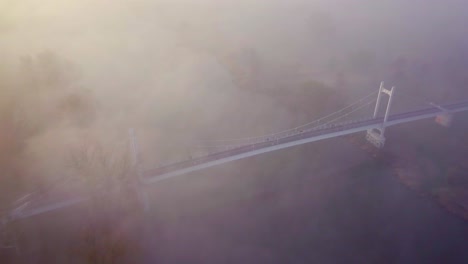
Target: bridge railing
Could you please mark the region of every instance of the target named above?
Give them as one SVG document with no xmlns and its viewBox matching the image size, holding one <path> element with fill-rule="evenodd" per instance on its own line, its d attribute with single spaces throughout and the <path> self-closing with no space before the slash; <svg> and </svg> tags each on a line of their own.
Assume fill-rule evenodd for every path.
<svg viewBox="0 0 468 264">
<path fill-rule="evenodd" d="M 313 131 L 319 130 L 350 123 L 361 121 L 365 119 L 358 119 L 341 122 L 337 122 L 366 107 L 372 104 L 376 100 L 368 100 L 368 102 L 354 108 L 349 111 L 338 116 L 333 115 L 329 115 L 324 118 L 319 119 L 304 126 L 301 126 L 294 128 L 263 136 L 236 140 L 238 139 L 215 141 L 223 143 L 225 144 L 220 144 L 201 146 L 196 147 L 201 156 L 212 153 L 239 148 L 240 147 L 254 145 L 259 143 L 275 141 L 285 138 Z"/>
<path fill-rule="evenodd" d="M 316 135 L 314 134 L 309 134 L 316 131 L 318 135 L 324 131 L 331 132 L 340 130 L 345 126 L 366 121 L 372 120 L 375 118 L 360 118 L 362 119 L 350 120 L 343 122 L 326 124 L 303 130 L 286 133 L 276 137 L 272 137 L 263 139 L 250 144 L 244 144 L 225 146 L 221 149 L 216 149 L 216 151 L 202 153 L 198 156 L 194 156 L 189 159 L 180 160 L 166 163 L 150 170 L 154 173 L 160 173 L 166 171 L 187 167 L 234 155 L 248 151 L 257 150 L 266 147 L 278 145 L 293 140 L 297 140 Z"/>
</svg>

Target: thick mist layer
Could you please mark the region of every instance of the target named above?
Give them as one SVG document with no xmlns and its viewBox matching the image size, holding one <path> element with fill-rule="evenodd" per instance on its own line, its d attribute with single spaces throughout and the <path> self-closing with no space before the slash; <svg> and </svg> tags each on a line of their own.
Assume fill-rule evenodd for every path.
<svg viewBox="0 0 468 264">
<path fill-rule="evenodd" d="M 401 90 L 443 100 L 457 97 L 466 80 L 463 74 L 466 42 L 463 32 L 465 5 L 460 1 L 381 1 L 255 1 L 119 1 L 25 1 L 2 1 L 0 8 L 0 53 L 2 60 L 2 100 L 2 110 L 16 116 L 19 111 L 27 124 L 36 127 L 18 139 L 23 145 L 17 149 L 42 167 L 50 167 L 61 172 L 59 157 L 63 157 L 71 134 L 88 133 L 107 138 L 112 134 L 118 134 L 121 141 L 126 139 L 126 131 L 132 127 L 136 128 L 149 166 L 162 160 L 170 160 L 201 140 L 260 135 L 293 126 L 324 114 L 324 107 L 313 108 L 317 112 L 306 111 L 292 99 L 292 104 L 284 104 L 284 98 L 312 87 L 303 86 L 312 80 L 324 83 L 345 99 L 378 84 L 383 79 L 400 86 Z M 321 100 L 311 95 L 310 106 Z M 29 161 L 23 160 L 21 168 L 29 168 Z M 51 150 L 45 153 L 44 146 Z M 62 117 L 68 110 L 69 116 Z"/>
<path fill-rule="evenodd" d="M 129 129 L 135 128 L 143 168 L 151 168 L 168 161 L 187 158 L 193 155 L 194 148 L 207 140 L 257 136 L 300 125 L 325 115 L 378 87 L 380 80 L 396 86 L 401 94 L 396 105 L 396 111 L 422 106 L 429 100 L 442 103 L 468 96 L 466 75 L 468 54 L 465 30 L 468 5 L 459 0 L 436 1 L 304 0 L 217 1 L 213 0 L 140 0 L 136 1 L 112 0 L 2 0 L 0 4 L 0 158 L 0 209 L 7 210 L 11 202 L 62 177 L 76 176 L 72 162 L 74 154 L 93 144 L 101 146 L 105 153 L 128 153 Z"/>
</svg>

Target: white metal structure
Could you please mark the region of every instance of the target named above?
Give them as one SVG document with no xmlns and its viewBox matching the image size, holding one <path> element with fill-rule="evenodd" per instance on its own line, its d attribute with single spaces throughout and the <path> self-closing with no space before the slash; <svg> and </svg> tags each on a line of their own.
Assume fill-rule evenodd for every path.
<svg viewBox="0 0 468 264">
<path fill-rule="evenodd" d="M 373 117 L 377 118 L 381 101 L 382 99 L 382 95 L 385 94 L 389 96 L 383 122 L 380 127 L 375 127 L 367 130 L 366 139 L 371 143 L 378 148 L 383 148 L 385 141 L 385 136 L 384 134 L 388 119 L 392 103 L 393 95 L 394 95 L 395 87 L 393 87 L 389 90 L 384 88 L 384 82 L 381 82 L 378 95 L 376 104 Z"/>
<path fill-rule="evenodd" d="M 377 128 L 381 128 L 384 119 L 380 118 L 375 118 L 355 122 L 340 124 L 330 127 L 309 131 L 268 142 L 263 142 L 237 148 L 219 153 L 212 154 L 198 159 L 184 161 L 147 171 L 144 176 L 146 183 L 153 183 L 176 176 L 236 160 L 290 147 L 325 139 L 366 131 Z M 390 116 L 385 123 L 386 127 L 404 123 L 411 122 L 423 119 L 436 117 L 443 112 L 436 108 L 429 108 Z M 468 111 L 468 102 L 463 102 L 446 106 L 452 113 L 464 111 Z"/>
</svg>

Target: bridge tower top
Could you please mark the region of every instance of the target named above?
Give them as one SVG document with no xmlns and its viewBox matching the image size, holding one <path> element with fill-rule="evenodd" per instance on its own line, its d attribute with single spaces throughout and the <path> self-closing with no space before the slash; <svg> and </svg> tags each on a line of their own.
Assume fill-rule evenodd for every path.
<svg viewBox="0 0 468 264">
<path fill-rule="evenodd" d="M 382 98 L 382 95 L 385 94 L 389 96 L 389 99 L 387 105 L 385 114 L 384 119 L 383 127 L 385 127 L 385 124 L 388 119 L 389 114 L 392 103 L 393 95 L 395 91 L 395 87 L 394 86 L 390 89 L 386 89 L 384 86 L 384 82 L 381 82 L 378 95 L 373 117 L 376 118 L 378 114 Z"/>
</svg>

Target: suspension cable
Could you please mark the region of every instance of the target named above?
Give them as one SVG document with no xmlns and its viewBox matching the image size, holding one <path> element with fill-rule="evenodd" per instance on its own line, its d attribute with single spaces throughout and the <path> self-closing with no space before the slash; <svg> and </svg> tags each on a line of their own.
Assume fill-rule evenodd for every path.
<svg viewBox="0 0 468 264">
<path fill-rule="evenodd" d="M 358 111 L 367 106 L 375 102 L 375 99 L 371 99 L 371 100 L 360 106 L 351 111 L 341 115 L 323 124 L 317 125 L 309 129 L 312 130 L 325 126 L 343 118 L 353 113 Z M 240 144 L 222 145 L 218 145 L 200 146 L 196 148 L 203 149 L 213 149 L 226 148 L 230 148 L 245 145 L 249 145 L 258 143 L 259 141 L 255 142 L 251 142 L 250 144 Z M 268 136 L 260 137 L 262 139 L 270 137 L 267 135 Z M 286 130 L 282 132 L 285 132 L 293 130 L 292 129 L 290 130 Z M 280 134 L 280 132 L 275 134 L 271 134 L 271 135 L 275 135 Z"/>
<path fill-rule="evenodd" d="M 295 127 L 281 131 L 254 137 L 235 138 L 231 139 L 207 140 L 201 141 L 204 142 L 228 142 L 245 141 L 258 139 L 266 137 L 270 137 L 279 134 L 296 130 L 307 127 L 307 126 L 318 123 L 337 114 L 355 106 L 366 100 L 368 98 L 377 93 L 379 91 L 373 91 L 367 95 L 347 106 L 339 110 L 318 119 L 308 123 Z"/>
</svg>

